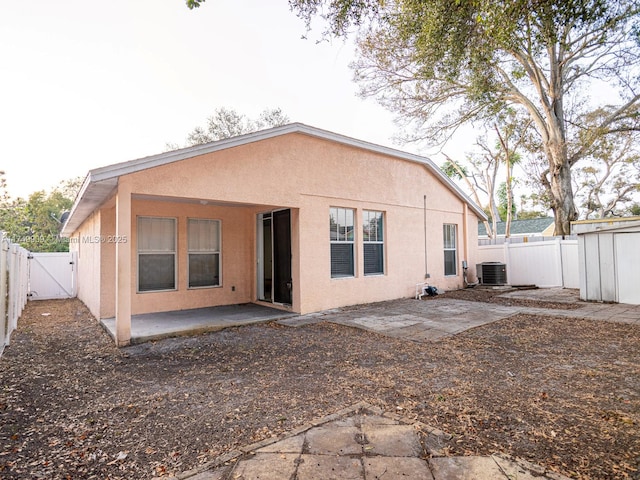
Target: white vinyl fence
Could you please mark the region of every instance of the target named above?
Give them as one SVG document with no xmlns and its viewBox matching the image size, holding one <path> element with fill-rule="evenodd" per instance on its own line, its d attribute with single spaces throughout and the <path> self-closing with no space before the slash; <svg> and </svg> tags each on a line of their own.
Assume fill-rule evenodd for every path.
<svg viewBox="0 0 640 480">
<path fill-rule="evenodd" d="M 16 327 L 19 318 L 27 302 L 28 284 L 28 251 L 18 245 L 11 243 L 0 231 L 0 350 L 0 354 L 9 343 L 11 334 Z"/>
<path fill-rule="evenodd" d="M 29 265 L 29 300 L 40 300 L 74 298 L 76 296 L 77 284 L 77 270 L 74 268 L 76 263 L 75 259 L 76 255 L 75 252 L 53 252 L 33 253 L 29 254 L 30 267 Z"/>
<path fill-rule="evenodd" d="M 487 262 L 500 262 L 506 264 L 507 276 L 507 282 L 511 285 L 535 285 L 542 288 L 551 287 L 579 288 L 578 245 L 576 240 L 563 240 L 558 237 L 552 240 L 526 243 L 505 243 L 501 245 L 487 245 L 478 247 L 478 263 Z"/>
</svg>

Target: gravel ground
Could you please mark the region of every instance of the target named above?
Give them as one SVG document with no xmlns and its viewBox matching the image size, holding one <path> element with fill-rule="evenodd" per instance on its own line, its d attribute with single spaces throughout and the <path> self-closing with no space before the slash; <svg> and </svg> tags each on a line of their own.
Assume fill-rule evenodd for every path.
<svg viewBox="0 0 640 480">
<path fill-rule="evenodd" d="M 521 315 L 473 329 L 435 343 L 415 343 L 381 336 L 374 333 L 328 323 L 291 328 L 272 323 L 230 329 L 196 337 L 164 340 L 118 350 L 80 301 L 68 300 L 30 302 L 0 362 L 0 479 L 120 479 L 160 477 L 192 468 L 240 446 L 276 435 L 360 401 L 404 414 L 454 435 L 446 449 L 451 455 L 502 453 L 520 457 L 575 478 L 640 478 L 640 328 L 632 325 L 542 316 Z M 474 289 L 443 295 L 480 301 L 500 302 L 493 293 Z"/>
</svg>

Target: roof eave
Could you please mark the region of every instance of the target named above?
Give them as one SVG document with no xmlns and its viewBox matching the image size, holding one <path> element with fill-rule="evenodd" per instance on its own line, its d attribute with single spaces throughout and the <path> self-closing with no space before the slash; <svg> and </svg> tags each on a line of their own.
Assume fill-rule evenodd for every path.
<svg viewBox="0 0 640 480">
<path fill-rule="evenodd" d="M 428 158 L 320 129 L 300 123 L 292 123 L 213 142 L 194 146 L 94 169 L 89 172 L 62 230 L 62 236 L 69 236 L 84 222 L 89 215 L 111 196 L 112 191 L 116 188 L 119 176 L 125 175 L 183 160 L 291 133 L 298 133 L 406 160 L 421 164 L 452 191 L 455 195 L 468 205 L 480 219 L 487 219 L 486 214 L 448 177 Z M 101 202 L 99 197 L 100 193 L 103 197 Z"/>
<path fill-rule="evenodd" d="M 93 178 L 91 170 L 83 183 L 68 217 L 61 230 L 61 237 L 69 237 L 81 226 L 84 221 L 110 197 L 117 187 L 118 177 L 97 181 Z"/>
</svg>

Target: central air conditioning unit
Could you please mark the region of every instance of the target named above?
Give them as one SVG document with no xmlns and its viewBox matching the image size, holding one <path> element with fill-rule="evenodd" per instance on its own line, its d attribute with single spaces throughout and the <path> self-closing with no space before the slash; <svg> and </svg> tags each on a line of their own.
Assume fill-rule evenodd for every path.
<svg viewBox="0 0 640 480">
<path fill-rule="evenodd" d="M 507 284 L 506 264 L 498 262 L 484 262 L 476 265 L 477 276 L 481 284 L 498 286 Z"/>
</svg>

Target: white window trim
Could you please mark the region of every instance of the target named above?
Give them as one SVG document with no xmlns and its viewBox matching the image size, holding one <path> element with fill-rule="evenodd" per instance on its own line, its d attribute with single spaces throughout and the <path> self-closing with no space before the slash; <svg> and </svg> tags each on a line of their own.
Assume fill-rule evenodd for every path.
<svg viewBox="0 0 640 480">
<path fill-rule="evenodd" d="M 220 219 L 189 217 L 187 220 L 187 237 L 186 241 L 187 247 L 187 290 L 195 290 L 217 288 L 223 288 L 222 263 L 222 222 Z M 195 286 L 193 287 L 189 285 L 190 280 L 189 263 L 189 255 L 206 254 L 211 254 L 213 253 L 218 255 L 218 272 L 219 282 L 217 285 L 199 286 Z M 203 251 L 191 252 L 189 249 L 189 220 L 204 220 L 217 222 L 218 226 L 218 243 L 219 247 L 218 251 Z"/>
<path fill-rule="evenodd" d="M 136 217 L 136 293 L 141 294 L 178 291 L 178 261 L 177 257 L 178 243 L 178 221 L 177 217 L 170 217 L 156 216 L 142 215 Z M 140 278 L 139 274 L 140 262 L 140 255 L 157 254 L 167 254 L 172 252 L 162 251 L 147 251 L 141 254 L 139 247 L 139 239 L 140 233 L 138 220 L 141 218 L 160 219 L 171 219 L 174 223 L 174 249 L 172 253 L 174 257 L 174 288 L 170 289 L 146 290 L 140 290 Z"/>
</svg>

